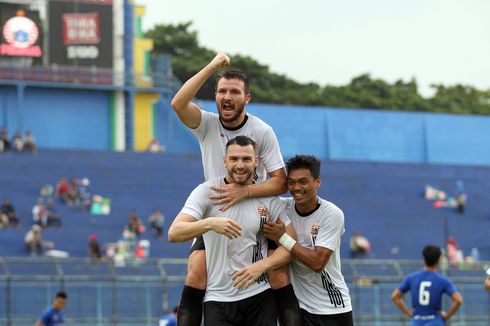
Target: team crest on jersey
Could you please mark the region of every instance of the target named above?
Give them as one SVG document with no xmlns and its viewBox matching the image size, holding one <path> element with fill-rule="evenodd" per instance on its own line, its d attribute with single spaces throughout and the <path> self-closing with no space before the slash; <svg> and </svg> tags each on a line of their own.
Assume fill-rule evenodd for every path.
<svg viewBox="0 0 490 326">
<path fill-rule="evenodd" d="M 269 209 L 262 201 L 259 201 L 259 204 L 257 208 L 257 212 L 262 224 L 266 222 L 269 218 L 270 214 Z"/>
<path fill-rule="evenodd" d="M 320 226 L 319 224 L 313 224 L 310 230 L 310 234 L 313 242 L 313 244 L 315 244 L 318 233 Z"/>
</svg>

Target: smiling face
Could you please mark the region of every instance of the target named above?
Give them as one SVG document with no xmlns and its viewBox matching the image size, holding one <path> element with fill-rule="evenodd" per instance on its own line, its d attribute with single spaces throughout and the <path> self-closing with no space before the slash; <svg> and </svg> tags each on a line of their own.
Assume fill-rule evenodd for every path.
<svg viewBox="0 0 490 326">
<path fill-rule="evenodd" d="M 253 174 L 258 162 L 258 158 L 255 153 L 253 145 L 249 145 L 243 146 L 236 144 L 232 144 L 227 147 L 226 155 L 224 161 L 225 167 L 227 171 L 227 181 L 244 185 L 249 184 L 253 182 Z"/>
<path fill-rule="evenodd" d="M 236 78 L 228 79 L 223 77 L 217 82 L 215 97 L 219 116 L 224 126 L 231 128 L 237 127 L 243 122 L 245 115 L 245 106 L 250 101 L 251 95 L 245 91 L 245 83 L 241 80 Z"/>
<path fill-rule="evenodd" d="M 305 213 L 312 211 L 317 205 L 317 191 L 320 186 L 321 182 L 320 177 L 314 179 L 309 170 L 305 168 L 300 168 L 298 169 L 290 170 L 288 174 L 287 184 L 288 190 L 291 194 L 295 202 L 297 208 L 300 212 Z"/>
</svg>

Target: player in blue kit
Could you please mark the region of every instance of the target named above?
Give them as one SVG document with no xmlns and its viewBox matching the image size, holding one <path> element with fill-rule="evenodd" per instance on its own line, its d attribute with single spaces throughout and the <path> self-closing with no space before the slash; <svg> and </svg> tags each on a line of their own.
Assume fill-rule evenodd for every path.
<svg viewBox="0 0 490 326">
<path fill-rule="evenodd" d="M 65 292 L 61 291 L 56 294 L 56 295 L 53 301 L 53 304 L 45 310 L 36 322 L 34 326 L 61 326 L 64 322 L 63 317 L 62 310 L 65 306 L 67 301 L 67 296 Z"/>
<path fill-rule="evenodd" d="M 452 282 L 447 278 L 437 273 L 441 252 L 440 248 L 434 245 L 427 245 L 423 250 L 423 254 L 425 265 L 424 269 L 409 275 L 405 278 L 398 288 L 394 290 L 391 297 L 396 306 L 406 315 L 412 319 L 411 326 L 441 326 L 445 325 L 445 321 L 450 319 L 459 308 L 463 301 L 461 294 L 456 290 Z M 442 310 L 442 298 L 444 293 L 450 296 L 452 300 L 451 306 L 447 312 Z M 403 295 L 409 290 L 411 294 L 413 311 L 406 306 L 403 300 Z"/>
</svg>

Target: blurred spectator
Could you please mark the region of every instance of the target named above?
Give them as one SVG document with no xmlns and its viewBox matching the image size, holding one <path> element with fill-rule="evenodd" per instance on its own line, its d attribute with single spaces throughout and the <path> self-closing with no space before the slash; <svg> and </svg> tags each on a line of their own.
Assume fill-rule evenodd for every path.
<svg viewBox="0 0 490 326">
<path fill-rule="evenodd" d="M 55 191 L 55 195 L 61 199 L 64 203 L 68 203 L 69 199 L 68 195 L 70 187 L 70 185 L 65 177 L 61 177 L 63 178 L 60 178 L 56 185 Z"/>
<path fill-rule="evenodd" d="M 357 229 L 353 234 L 350 239 L 350 246 L 351 258 L 367 258 L 369 254 L 371 251 L 371 246 L 367 238 L 361 235 L 359 231 Z"/>
<path fill-rule="evenodd" d="M 137 214 L 136 210 L 131 210 L 130 214 L 129 215 L 129 221 L 127 226 L 127 230 L 135 235 L 136 239 L 140 237 L 141 233 L 143 233 L 145 229 L 142 223 Z"/>
<path fill-rule="evenodd" d="M 4 127 L 0 129 L 0 152 L 6 152 L 10 150 L 11 150 L 11 144 L 8 135 L 7 129 Z"/>
<path fill-rule="evenodd" d="M 23 144 L 22 149 L 23 152 L 29 152 L 34 154 L 37 152 L 37 148 L 35 139 L 31 132 L 32 131 L 27 130 L 24 134 L 22 140 Z"/>
<path fill-rule="evenodd" d="M 7 197 L 4 197 L 2 201 L 2 205 L 0 207 L 0 229 L 3 223 L 6 227 L 10 226 L 14 226 L 18 228 L 21 226 L 19 219 L 11 202 Z"/>
<path fill-rule="evenodd" d="M 46 249 L 52 249 L 55 245 L 51 242 L 44 242 L 42 239 L 42 228 L 36 224 L 31 226 L 31 228 L 26 234 L 24 240 L 27 249 L 31 255 L 35 255 L 40 254 Z"/>
<path fill-rule="evenodd" d="M 78 206 L 80 202 L 78 185 L 78 181 L 76 178 L 72 178 L 69 183 L 69 187 L 66 198 L 67 200 L 65 201 L 67 205 L 71 206 L 76 205 L 74 206 Z"/>
<path fill-rule="evenodd" d="M 33 223 L 38 225 L 41 226 L 46 226 L 47 224 L 47 213 L 45 207 L 44 198 L 40 197 L 39 199 L 38 197 L 36 204 L 33 206 L 32 211 L 32 217 Z"/>
<path fill-rule="evenodd" d="M 490 268 L 488 268 L 486 272 L 487 276 L 484 282 L 484 286 L 485 290 L 490 291 Z"/>
<path fill-rule="evenodd" d="M 54 202 L 52 198 L 47 201 L 46 209 L 47 223 L 47 227 L 57 227 L 62 228 L 62 223 L 61 218 L 59 214 L 54 206 Z"/>
<path fill-rule="evenodd" d="M 165 151 L 165 147 L 160 145 L 157 139 L 155 138 L 153 138 L 150 142 L 147 148 L 148 153 L 149 152 L 156 153 L 160 153 Z"/>
<path fill-rule="evenodd" d="M 92 259 L 93 260 L 98 260 L 102 258 L 103 256 L 101 248 L 98 242 L 95 234 L 91 234 L 88 238 L 88 257 Z"/>
<path fill-rule="evenodd" d="M 17 130 L 12 139 L 11 144 L 12 142 L 12 147 L 14 151 L 19 153 L 22 152 L 23 148 L 23 139 L 20 131 L 18 130 Z"/>
<path fill-rule="evenodd" d="M 163 232 L 163 227 L 165 219 L 164 215 L 162 214 L 161 214 L 160 210 L 156 210 L 149 216 L 148 220 L 149 226 L 150 224 L 151 231 L 157 235 L 157 239 L 159 240 L 162 238 Z"/>
<path fill-rule="evenodd" d="M 458 249 L 458 246 L 455 238 L 451 236 L 449 236 L 446 242 L 446 254 L 450 264 L 455 264 L 459 263 L 463 261 L 463 255 L 462 251 Z"/>
<path fill-rule="evenodd" d="M 459 180 L 456 183 L 456 198 L 455 196 L 456 202 L 456 208 L 458 212 L 462 214 L 464 213 L 467 199 L 467 196 L 464 189 L 464 185 L 463 181 Z"/>
</svg>

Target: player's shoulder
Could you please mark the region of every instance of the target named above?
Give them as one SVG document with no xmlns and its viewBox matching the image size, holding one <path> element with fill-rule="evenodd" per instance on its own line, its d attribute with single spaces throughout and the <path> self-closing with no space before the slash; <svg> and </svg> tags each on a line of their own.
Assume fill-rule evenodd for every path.
<svg viewBox="0 0 490 326">
<path fill-rule="evenodd" d="M 340 208 L 335 204 L 334 203 L 320 197 L 318 197 L 318 200 L 320 204 L 320 209 L 321 213 L 326 214 L 338 216 L 342 218 L 344 217 L 344 214 L 341 208 Z"/>
<path fill-rule="evenodd" d="M 259 130 L 273 130 L 271 126 L 267 123 L 261 119 L 249 113 L 247 113 L 248 115 L 248 122 L 252 128 Z"/>
</svg>

